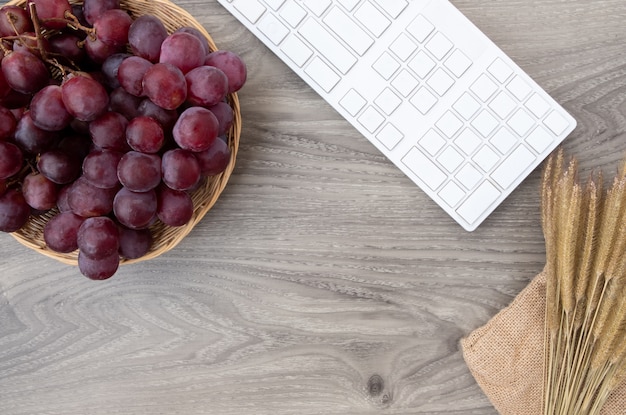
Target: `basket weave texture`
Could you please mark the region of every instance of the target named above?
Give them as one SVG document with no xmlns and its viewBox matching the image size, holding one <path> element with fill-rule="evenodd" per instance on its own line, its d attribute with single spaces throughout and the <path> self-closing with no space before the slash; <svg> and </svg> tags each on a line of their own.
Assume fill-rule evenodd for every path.
<svg viewBox="0 0 626 415">
<path fill-rule="evenodd" d="M 238 97 L 236 93 L 232 93 L 227 97 L 234 114 L 233 126 L 228 133 L 228 142 L 231 152 L 230 161 L 225 171 L 221 174 L 204 179 L 200 186 L 191 194 L 194 205 L 194 212 L 192 218 L 186 225 L 179 227 L 170 227 L 157 220 L 150 228 L 153 236 L 153 243 L 148 253 L 141 258 L 133 259 L 121 258 L 121 264 L 130 264 L 154 258 L 170 250 L 183 240 L 213 206 L 224 189 L 233 170 L 237 154 L 241 129 L 241 117 Z M 179 28 L 189 26 L 197 29 L 207 38 L 211 51 L 218 49 L 206 29 L 195 20 L 187 11 L 167 0 L 121 0 L 120 4 L 122 9 L 127 11 L 133 18 L 148 14 L 154 15 L 162 21 L 170 34 Z M 66 254 L 56 252 L 47 247 L 43 237 L 43 229 L 48 220 L 59 212 L 55 209 L 40 215 L 32 215 L 26 225 L 21 229 L 11 234 L 15 239 L 25 246 L 45 255 L 70 265 L 77 265 L 78 251 Z M 26 6 L 27 0 L 11 0 L 8 5 Z M 80 4 L 83 2 L 70 0 L 70 4 Z"/>
</svg>

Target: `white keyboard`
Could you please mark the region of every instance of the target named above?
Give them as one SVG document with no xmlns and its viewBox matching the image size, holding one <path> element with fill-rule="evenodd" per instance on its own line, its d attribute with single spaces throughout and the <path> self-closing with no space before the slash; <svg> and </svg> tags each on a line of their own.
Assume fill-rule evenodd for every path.
<svg viewBox="0 0 626 415">
<path fill-rule="evenodd" d="M 217 0 L 330 104 L 467 231 L 473 231 L 548 155 L 576 126 L 575 120 L 457 9 L 446 0 Z"/>
</svg>

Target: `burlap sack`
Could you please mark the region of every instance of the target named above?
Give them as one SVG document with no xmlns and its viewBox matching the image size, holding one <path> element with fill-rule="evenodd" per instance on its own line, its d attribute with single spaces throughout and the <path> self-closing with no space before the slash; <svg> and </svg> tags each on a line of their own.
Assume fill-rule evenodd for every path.
<svg viewBox="0 0 626 415">
<path fill-rule="evenodd" d="M 477 382 L 499 413 L 503 415 L 540 415 L 543 375 L 544 321 L 545 295 L 545 275 L 541 272 L 514 300 L 509 306 L 501 311 L 484 326 L 477 329 L 461 341 L 461 347 L 465 361 Z M 604 415 L 626 414 L 626 383 L 623 383 L 610 397 L 602 411 Z"/>
</svg>

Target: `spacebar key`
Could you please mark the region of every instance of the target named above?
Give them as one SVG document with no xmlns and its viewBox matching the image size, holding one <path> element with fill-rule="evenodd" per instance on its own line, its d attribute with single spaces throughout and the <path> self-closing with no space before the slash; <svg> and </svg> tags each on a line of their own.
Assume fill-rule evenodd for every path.
<svg viewBox="0 0 626 415">
<path fill-rule="evenodd" d="M 307 41 L 321 54 L 342 73 L 346 74 L 357 61 L 355 57 L 342 45 L 322 26 L 314 20 L 309 19 L 302 25 L 298 31 L 304 38 Z"/>
</svg>

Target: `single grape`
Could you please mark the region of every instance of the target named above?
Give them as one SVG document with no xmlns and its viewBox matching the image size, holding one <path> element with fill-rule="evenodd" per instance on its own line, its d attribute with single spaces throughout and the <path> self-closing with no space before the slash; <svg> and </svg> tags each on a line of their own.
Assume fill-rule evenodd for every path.
<svg viewBox="0 0 626 415">
<path fill-rule="evenodd" d="M 203 151 L 208 149 L 217 138 L 219 127 L 219 122 L 213 113 L 208 109 L 201 107 L 191 107 L 183 111 L 175 124 L 172 132 L 175 141 L 182 149 L 186 149 L 192 151 Z"/>
<path fill-rule="evenodd" d="M 214 66 L 222 70 L 228 78 L 229 88 L 229 93 L 236 92 L 242 88 L 247 79 L 247 68 L 240 56 L 231 51 L 225 50 L 219 50 L 210 53 L 205 57 L 204 65 Z"/>
<path fill-rule="evenodd" d="M 131 17 L 126 11 L 119 9 L 111 9 L 106 11 L 105 11 L 94 21 L 93 26 L 98 39 L 105 43 L 116 47 L 120 47 L 126 45 L 128 41 L 129 28 L 133 21 Z"/>
<path fill-rule="evenodd" d="M 184 26 L 174 31 L 174 33 L 184 32 L 190 34 L 194 36 L 200 40 L 202 44 L 204 53 L 205 56 L 211 52 L 211 49 L 208 41 L 205 35 L 198 29 L 194 27 L 190 26 Z"/>
<path fill-rule="evenodd" d="M 153 118 L 158 121 L 161 125 L 165 133 L 170 132 L 178 118 L 178 112 L 175 110 L 167 110 L 155 104 L 149 99 L 145 97 L 138 106 L 138 110 L 141 115 L 146 116 Z"/>
<path fill-rule="evenodd" d="M 102 259 L 118 252 L 119 246 L 119 232 L 116 223 L 108 217 L 104 216 L 94 217 L 85 219 L 78 230 L 77 239 L 78 249 L 85 255 L 92 259 Z"/>
<path fill-rule="evenodd" d="M 107 215 L 113 210 L 113 201 L 117 188 L 111 189 L 102 189 L 93 185 L 85 178 L 81 176 L 73 183 L 68 191 L 68 204 L 72 212 L 83 217 L 90 217 Z"/>
<path fill-rule="evenodd" d="M 96 80 L 90 77 L 81 75 L 76 75 L 66 80 L 61 86 L 63 102 L 69 113 L 78 119 L 84 121 L 92 121 L 108 109 L 109 97 L 105 88 Z"/>
<path fill-rule="evenodd" d="M 43 26 L 52 29 L 64 29 L 67 25 L 65 18 L 66 13 L 71 13 L 72 9 L 71 6 L 67 0 L 28 0 L 35 5 L 38 19 L 40 20 Z"/>
<path fill-rule="evenodd" d="M 198 161 L 200 167 L 201 175 L 206 176 L 211 176 L 219 174 L 225 171 L 230 161 L 231 155 L 231 150 L 225 140 L 218 138 L 211 146 L 209 149 L 201 152 L 194 153 L 194 155 Z"/>
<path fill-rule="evenodd" d="M 34 31 L 33 25 L 29 15 L 25 8 L 14 5 L 5 5 L 0 8 L 0 37 L 15 36 L 26 32 L 30 32 Z"/>
<path fill-rule="evenodd" d="M 82 7 L 84 18 L 88 24 L 93 25 L 98 18 L 105 12 L 108 10 L 116 9 L 120 9 L 120 0 L 84 0 Z"/>
<path fill-rule="evenodd" d="M 208 107 L 215 105 L 223 100 L 227 95 L 229 86 L 227 76 L 219 69 L 212 66 L 199 66 L 186 73 L 185 77 L 187 84 L 188 91 L 187 96 L 187 100 L 193 105 Z"/>
<path fill-rule="evenodd" d="M 216 117 L 219 123 L 218 134 L 220 136 L 225 134 L 229 131 L 232 126 L 234 122 L 234 113 L 232 107 L 228 103 L 224 102 L 220 102 L 208 108 Z"/>
<path fill-rule="evenodd" d="M 123 60 L 120 64 L 117 76 L 119 84 L 129 93 L 138 97 L 143 95 L 143 86 L 142 84 L 145 73 L 152 67 L 153 63 L 148 60 L 138 56 L 132 56 Z"/>
<path fill-rule="evenodd" d="M 159 60 L 160 63 L 169 63 L 179 68 L 184 74 L 190 70 L 203 64 L 206 57 L 207 56 L 201 41 L 193 34 L 182 32 L 170 34 L 162 43 Z"/>
<path fill-rule="evenodd" d="M 5 80 L 12 89 L 20 93 L 27 94 L 33 94 L 48 84 L 50 79 L 50 74 L 44 63 L 38 57 L 31 53 L 26 51 L 18 51 L 10 53 L 3 58 L 1 62 L 1 67 Z"/>
<path fill-rule="evenodd" d="M 80 160 L 61 150 L 55 149 L 41 154 L 37 161 L 37 170 L 49 180 L 57 184 L 67 184 L 73 182 L 80 175 L 81 169 L 81 165 Z"/>
<path fill-rule="evenodd" d="M 135 96 L 129 93 L 121 87 L 119 87 L 110 92 L 110 110 L 122 114 L 129 120 L 139 115 L 140 115 L 138 108 L 143 99 L 143 98 Z"/>
<path fill-rule="evenodd" d="M 21 170 L 24 160 L 22 152 L 18 146 L 10 142 L 4 141 L 0 141 L 0 179 L 7 179 L 16 174 Z"/>
<path fill-rule="evenodd" d="M 128 151 L 121 159 L 118 165 L 117 172 L 117 176 L 121 184 L 131 191 L 138 192 L 145 192 L 157 187 L 161 181 L 161 158 L 155 154 L 148 154 L 135 151 Z"/>
<path fill-rule="evenodd" d="M 89 132 L 92 140 L 95 145 L 103 149 L 107 149 L 125 152 L 130 149 L 126 140 L 126 128 L 129 122 L 127 118 L 118 112 L 107 111 L 90 123 L 89 124 Z"/>
<path fill-rule="evenodd" d="M 118 187 L 120 183 L 117 176 L 118 165 L 124 154 L 113 150 L 92 150 L 85 158 L 82 165 L 83 177 L 93 185 L 99 188 L 108 189 Z"/>
<path fill-rule="evenodd" d="M 78 249 L 77 238 L 78 230 L 85 219 L 70 212 L 61 212 L 49 220 L 45 225 L 43 231 L 43 237 L 46 244 L 49 248 L 56 252 L 63 253 L 69 253 Z"/>
<path fill-rule="evenodd" d="M 176 227 L 182 226 L 188 223 L 192 219 L 194 208 L 192 199 L 188 192 L 174 190 L 162 184 L 157 191 L 158 201 L 157 216 L 165 225 Z"/>
<path fill-rule="evenodd" d="M 156 216 L 157 204 L 157 199 L 156 192 L 152 190 L 145 192 L 134 192 L 124 187 L 115 196 L 113 208 L 114 213 L 118 221 L 123 225 L 132 229 L 140 229 L 148 227 Z"/>
<path fill-rule="evenodd" d="M 166 151 L 162 157 L 162 180 L 166 185 L 175 190 L 180 190 L 184 191 L 193 188 L 199 181 L 201 176 L 199 163 L 193 153 L 183 149 L 178 148 Z"/>
<path fill-rule="evenodd" d="M 37 154 L 45 151 L 55 146 L 60 137 L 58 132 L 52 132 L 44 130 L 36 126 L 33 121 L 29 112 L 25 112 L 18 121 L 14 136 L 15 142 L 24 152 L 32 154 Z"/>
<path fill-rule="evenodd" d="M 115 53 L 107 58 L 103 63 L 101 67 L 101 71 L 104 76 L 105 83 L 108 88 L 113 89 L 117 88 L 121 86 L 119 82 L 118 77 L 119 67 L 122 61 L 127 58 L 133 56 L 127 53 Z"/>
<path fill-rule="evenodd" d="M 130 47 L 134 55 L 141 57 L 148 60 L 153 63 L 157 63 L 159 60 L 161 46 L 168 34 L 167 30 L 160 19 L 153 15 L 143 15 L 136 18 L 129 28 L 128 39 Z"/>
<path fill-rule="evenodd" d="M 114 54 L 124 52 L 124 46 L 119 46 L 111 44 L 106 43 L 96 37 L 95 41 L 92 37 L 88 36 L 86 37 L 84 45 L 85 51 L 87 55 L 94 63 L 102 65 L 106 60 L 108 58 Z"/>
<path fill-rule="evenodd" d="M 148 69 L 145 74 L 143 80 L 143 90 L 145 95 L 157 105 L 165 109 L 170 110 L 176 109 L 185 102 L 187 95 L 187 84 L 183 72 L 175 66 L 167 63 L 157 63 Z"/>
<path fill-rule="evenodd" d="M 120 236 L 119 240 L 120 244 L 119 253 L 122 257 L 129 259 L 135 259 L 140 258 L 148 253 L 152 245 L 153 240 L 152 233 L 147 229 L 131 229 L 124 226 L 119 226 L 119 232 Z"/>
<path fill-rule="evenodd" d="M 9 189 L 0 196 L 0 231 L 5 232 L 15 232 L 24 226 L 27 222 L 30 216 L 31 210 L 30 206 L 27 204 L 22 192 L 16 189 Z"/>
<path fill-rule="evenodd" d="M 63 101 L 61 87 L 57 85 L 50 85 L 41 89 L 33 96 L 30 107 L 30 114 L 34 124 L 41 129 L 48 131 L 59 131 L 67 128 L 73 118 L 66 108 Z"/>
<path fill-rule="evenodd" d="M 81 273 L 88 278 L 92 280 L 105 280 L 112 277 L 118 270 L 120 262 L 119 254 L 115 253 L 107 257 L 100 259 L 93 259 L 83 254 L 79 249 L 78 258 L 78 266 Z"/>
<path fill-rule="evenodd" d="M 49 38 L 50 48 L 52 51 L 75 64 L 82 64 L 85 60 L 87 55 L 84 48 L 80 47 L 79 44 L 82 40 L 80 37 L 73 33 L 61 33 L 53 35 Z"/>
<path fill-rule="evenodd" d="M 164 132 L 162 126 L 156 119 L 146 116 L 139 116 L 130 121 L 126 130 L 126 139 L 130 147 L 136 151 L 146 153 L 157 153 L 161 148 L 164 142 Z"/>
<path fill-rule="evenodd" d="M 22 191 L 27 204 L 36 210 L 42 211 L 46 211 L 55 207 L 57 203 L 58 193 L 58 188 L 56 184 L 48 179 L 42 174 L 36 172 L 30 173 L 23 179 L 22 186 Z"/>
<path fill-rule="evenodd" d="M 16 130 L 17 125 L 17 121 L 12 111 L 4 107 L 0 106 L 0 141 L 12 138 Z"/>
</svg>

